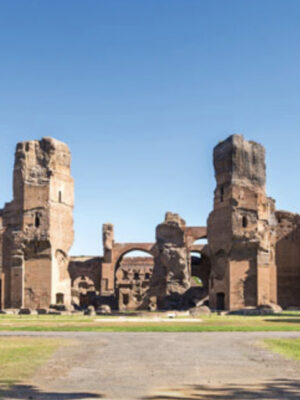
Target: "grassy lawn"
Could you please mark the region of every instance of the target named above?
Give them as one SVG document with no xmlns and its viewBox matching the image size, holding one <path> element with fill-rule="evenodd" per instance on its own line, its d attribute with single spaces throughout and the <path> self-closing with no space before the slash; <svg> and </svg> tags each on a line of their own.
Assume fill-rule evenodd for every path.
<svg viewBox="0 0 300 400">
<path fill-rule="evenodd" d="M 264 341 L 268 348 L 273 351 L 278 353 L 288 358 L 297 359 L 295 360 L 300 360 L 300 339 L 270 339 Z"/>
<path fill-rule="evenodd" d="M 108 317 L 70 316 L 30 316 L 4 315 L 0 316 L 0 331 L 87 331 L 110 332 L 196 332 L 243 331 L 247 332 L 256 331 L 300 331 L 300 312 L 287 312 L 279 315 L 271 316 L 219 316 L 215 314 L 187 321 L 186 318 L 180 317 L 163 321 L 155 321 L 151 320 L 151 314 L 142 321 L 134 316 L 127 318 L 131 321 L 123 321 L 116 317 Z"/>
<path fill-rule="evenodd" d="M 0 389 L 6 389 L 15 384 L 31 377 L 39 366 L 40 366 L 50 358 L 53 353 L 63 342 L 58 339 L 30 338 L 20 338 L 9 337 L 5 338 L 0 338 Z"/>
</svg>

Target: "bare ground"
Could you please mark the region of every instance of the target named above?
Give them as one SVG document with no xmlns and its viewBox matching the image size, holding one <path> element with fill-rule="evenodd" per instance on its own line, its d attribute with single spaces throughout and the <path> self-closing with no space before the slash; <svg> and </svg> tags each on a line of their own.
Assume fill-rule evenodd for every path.
<svg viewBox="0 0 300 400">
<path fill-rule="evenodd" d="M 230 333 L 103 333 L 73 332 L 57 333 L 1 333 L 1 335 L 51 336 L 75 339 L 75 344 L 69 347 L 62 347 L 46 365 L 40 369 L 27 385 L 17 385 L 7 392 L 0 391 L 0 399 L 12 399 L 67 400 L 102 399 L 206 399 L 210 400 L 231 399 L 260 399 L 277 400 L 281 399 L 292 400 L 300 400 L 300 362 L 288 360 L 265 349 L 258 343 L 267 338 L 300 338 L 300 333 L 269 333 L 265 332 L 255 333 L 234 332 Z"/>
</svg>

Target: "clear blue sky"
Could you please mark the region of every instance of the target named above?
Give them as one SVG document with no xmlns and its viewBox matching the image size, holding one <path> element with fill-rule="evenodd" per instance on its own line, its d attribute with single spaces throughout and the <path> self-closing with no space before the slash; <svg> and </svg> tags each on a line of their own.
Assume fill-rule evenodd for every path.
<svg viewBox="0 0 300 400">
<path fill-rule="evenodd" d="M 162 0 L 0 0 L 0 142 L 1 148 L 0 169 L 1 185 L 0 202 L 10 201 L 12 196 L 12 171 L 15 142 L 52 136 L 68 143 L 73 154 L 72 171 L 76 186 L 76 206 L 74 211 L 76 239 L 71 254 L 102 254 L 101 227 L 103 222 L 114 222 L 117 241 L 153 241 L 155 225 L 162 221 L 166 210 L 180 213 L 190 225 L 204 225 L 212 207 L 214 180 L 212 165 L 212 150 L 215 144 L 232 133 L 243 133 L 246 138 L 261 142 L 267 149 L 268 173 L 268 194 L 277 199 L 277 208 L 300 212 L 300 45 L 300 0 L 294 0 Z"/>
</svg>

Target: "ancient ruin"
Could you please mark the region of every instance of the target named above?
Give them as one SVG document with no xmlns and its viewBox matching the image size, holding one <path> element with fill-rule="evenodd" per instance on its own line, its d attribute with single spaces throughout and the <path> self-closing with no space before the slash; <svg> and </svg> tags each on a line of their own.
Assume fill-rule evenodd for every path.
<svg viewBox="0 0 300 400">
<path fill-rule="evenodd" d="M 282 211 L 276 211 L 276 218 L 277 222 L 276 231 L 276 249 L 277 287 L 278 304 L 285 308 L 292 306 L 300 306 L 300 255 L 300 215 Z"/>
<path fill-rule="evenodd" d="M 265 152 L 263 147 L 256 143 L 245 141 L 242 136 L 234 135 L 217 146 L 214 151 L 214 163 L 217 186 L 215 191 L 214 208 L 208 219 L 208 238 L 210 257 L 212 267 L 210 281 L 210 304 L 213 308 L 230 309 L 237 309 L 245 307 L 277 302 L 275 252 L 276 232 L 275 201 L 267 197 L 265 188 L 266 180 Z"/>
<path fill-rule="evenodd" d="M 191 285 L 191 262 L 185 229 L 186 227 L 185 221 L 176 214 L 168 212 L 163 223 L 157 226 L 156 231 L 156 242 L 153 248 L 154 258 L 154 266 L 152 278 L 150 284 L 149 295 L 150 305 L 151 309 L 164 308 L 182 308 L 182 303 L 183 295 L 187 292 Z"/>
<path fill-rule="evenodd" d="M 207 227 L 189 227 L 179 215 L 167 212 L 164 221 L 157 226 L 155 242 L 143 243 L 116 243 L 114 237 L 114 226 L 108 223 L 103 225 L 103 256 L 70 257 L 69 252 L 73 242 L 73 223 L 74 185 L 70 170 L 71 155 L 67 145 L 52 138 L 19 143 L 16 148 L 13 183 L 13 200 L 0 211 L 0 309 L 11 308 L 47 309 L 51 306 L 83 309 L 89 306 L 102 307 L 106 305 L 121 311 L 138 310 L 185 309 L 202 304 L 209 305 L 211 309 L 230 310 L 274 304 L 284 307 L 300 307 L 300 215 L 276 210 L 275 201 L 266 195 L 266 177 L 265 150 L 260 144 L 246 141 L 242 135 L 234 135 L 217 145 L 214 151 L 214 165 L 217 186 L 215 192 L 213 210 L 208 218 Z M 137 250 L 146 253 L 144 257 L 130 257 L 130 253 Z M 196 243 L 200 239 L 207 239 L 205 244 Z"/>
<path fill-rule="evenodd" d="M 68 254 L 73 242 L 73 180 L 70 174 L 70 164 L 71 156 L 68 147 L 64 144 L 51 138 L 45 138 L 40 141 L 31 141 L 17 144 L 15 157 L 13 191 L 13 201 L 5 205 L 0 214 L 1 224 L 1 263 L 2 275 L 1 306 L 12 308 L 38 308 L 47 307 L 51 304 L 60 303 L 71 306 L 71 284 L 68 268 L 69 261 Z"/>
</svg>

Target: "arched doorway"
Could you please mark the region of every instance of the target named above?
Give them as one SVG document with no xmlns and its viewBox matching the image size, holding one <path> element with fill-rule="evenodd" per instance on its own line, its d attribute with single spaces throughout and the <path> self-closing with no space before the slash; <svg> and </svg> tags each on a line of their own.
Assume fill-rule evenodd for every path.
<svg viewBox="0 0 300 400">
<path fill-rule="evenodd" d="M 154 265 L 153 257 L 151 253 L 144 250 L 136 249 L 127 251 L 121 255 L 115 265 L 115 291 L 116 299 L 119 310 L 125 311 L 129 311 L 141 309 L 145 309 L 146 295 L 149 287 Z"/>
<path fill-rule="evenodd" d="M 199 253 L 201 252 L 193 252 L 195 251 L 191 252 L 191 272 L 192 280 L 199 286 L 201 286 L 208 291 L 209 285 L 209 281 L 211 270 L 211 264 L 209 258 L 204 254 Z"/>
<path fill-rule="evenodd" d="M 209 258 L 206 252 L 207 239 L 203 238 L 196 240 L 190 250 L 191 279 L 191 285 L 196 299 L 200 302 L 202 301 L 208 304 L 209 288 L 209 282 L 211 271 L 211 263 Z"/>
<path fill-rule="evenodd" d="M 216 306 L 217 310 L 221 311 L 225 310 L 225 294 L 222 292 L 218 292 L 216 295 Z"/>
<path fill-rule="evenodd" d="M 202 256 L 200 252 L 193 251 L 190 253 L 191 265 L 191 281 L 192 279 L 191 285 L 194 286 L 198 286 L 203 287 L 203 283 L 201 273 L 201 266 Z"/>
</svg>

